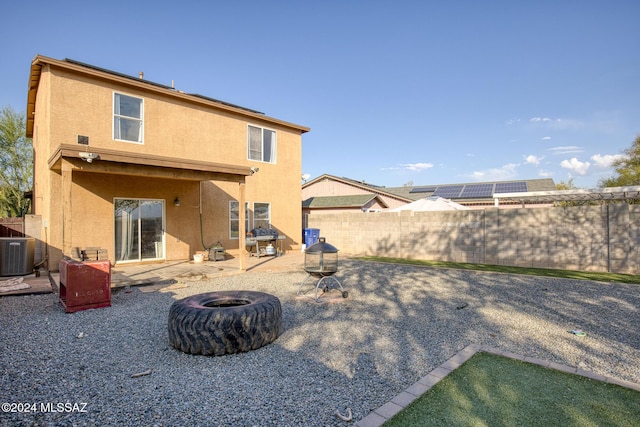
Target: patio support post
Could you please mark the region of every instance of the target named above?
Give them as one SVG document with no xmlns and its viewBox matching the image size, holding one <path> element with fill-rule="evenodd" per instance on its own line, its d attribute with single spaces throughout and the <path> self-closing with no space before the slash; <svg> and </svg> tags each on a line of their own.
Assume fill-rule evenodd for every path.
<svg viewBox="0 0 640 427">
<path fill-rule="evenodd" d="M 239 182 L 239 198 L 238 196 L 239 207 L 239 270 L 243 272 L 246 271 L 246 235 L 247 231 L 245 225 L 246 218 L 245 217 L 245 182 Z"/>
<path fill-rule="evenodd" d="M 61 189 L 62 221 L 62 256 L 72 256 L 72 214 L 71 207 L 72 175 L 73 165 L 67 160 L 63 158 L 61 165 L 62 184 Z"/>
</svg>

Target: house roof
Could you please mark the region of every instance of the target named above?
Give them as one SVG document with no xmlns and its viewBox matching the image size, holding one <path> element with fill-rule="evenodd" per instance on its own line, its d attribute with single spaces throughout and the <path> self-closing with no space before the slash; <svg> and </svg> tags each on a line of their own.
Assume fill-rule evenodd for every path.
<svg viewBox="0 0 640 427">
<path fill-rule="evenodd" d="M 375 194 L 359 194 L 358 195 L 328 196 L 311 197 L 303 201 L 302 204 L 303 208 L 360 208 L 375 199 L 384 207 L 388 205 Z"/>
<path fill-rule="evenodd" d="M 343 177 L 339 177 L 328 174 L 324 174 L 307 182 L 302 185 L 303 189 L 316 183 L 326 180 L 336 181 L 353 187 L 359 189 L 383 196 L 398 200 L 405 202 L 410 202 L 414 200 L 404 196 L 390 192 L 385 187 L 366 183 L 363 181 L 359 181 Z"/>
<path fill-rule="evenodd" d="M 172 87 L 95 66 L 69 59 L 58 60 L 41 55 L 37 55 L 32 62 L 30 72 L 27 105 L 26 137 L 33 137 L 34 116 L 36 96 L 38 89 L 42 67 L 47 65 L 90 76 L 94 78 L 135 87 L 149 91 L 162 94 L 195 104 L 204 105 L 217 109 L 242 115 L 295 130 L 305 134 L 310 128 L 270 117 L 261 112 L 236 105 L 198 94 L 187 94 Z"/>
<path fill-rule="evenodd" d="M 465 183 L 426 185 L 395 187 L 385 188 L 386 191 L 414 200 L 434 195 L 444 197 L 449 199 L 468 202 L 493 200 L 493 194 L 497 192 L 506 192 L 502 189 L 516 188 L 518 192 L 555 191 L 556 187 L 552 178 L 545 178 L 543 179 L 515 180 L 507 181 L 492 181 Z"/>
<path fill-rule="evenodd" d="M 454 199 L 461 203 L 488 202 L 494 203 L 496 199 L 500 202 L 541 203 L 548 203 L 568 201 L 584 201 L 625 200 L 640 199 L 640 186 L 630 186 L 589 189 L 557 190 L 555 184 L 551 178 L 539 179 L 504 181 L 476 182 L 472 183 L 428 185 L 395 187 L 385 187 L 345 178 L 340 178 L 325 174 L 304 184 L 302 188 L 324 179 L 330 179 L 350 184 L 356 187 L 370 191 L 374 194 L 392 194 L 411 202 L 433 196 L 437 196 L 438 192 L 448 194 L 448 199 Z M 312 199 L 326 199 L 315 203 L 325 203 L 327 207 L 338 207 L 330 204 L 339 197 L 358 197 L 356 196 L 337 196 L 333 197 L 319 197 L 307 199 L 306 203 Z M 474 194 L 474 190 L 478 190 L 485 195 L 481 197 L 465 197 L 465 195 Z M 515 189 L 515 191 L 504 191 L 510 189 Z"/>
<path fill-rule="evenodd" d="M 302 189 L 323 180 L 331 180 L 350 185 L 356 188 L 389 197 L 409 203 L 430 196 L 438 196 L 466 203 L 493 202 L 493 194 L 497 192 L 504 192 L 504 189 L 511 189 L 515 188 L 519 191 L 535 192 L 540 191 L 556 191 L 556 186 L 552 178 L 505 181 L 493 181 L 451 184 L 423 185 L 416 186 L 410 185 L 399 187 L 386 187 L 342 177 L 324 174 L 303 184 Z"/>
</svg>

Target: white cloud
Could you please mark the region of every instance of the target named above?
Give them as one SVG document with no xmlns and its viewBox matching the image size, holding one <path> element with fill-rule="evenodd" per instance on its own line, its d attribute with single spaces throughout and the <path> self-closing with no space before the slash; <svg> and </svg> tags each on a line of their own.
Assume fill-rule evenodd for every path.
<svg viewBox="0 0 640 427">
<path fill-rule="evenodd" d="M 586 175 L 591 164 L 588 162 L 582 162 L 578 160 L 578 159 L 574 157 L 569 160 L 563 160 L 560 164 L 561 167 L 569 170 L 570 171 L 582 176 Z"/>
<path fill-rule="evenodd" d="M 509 179 L 514 178 L 517 174 L 517 168 L 520 164 L 511 163 L 503 165 L 501 168 L 493 168 L 481 171 L 474 171 L 472 174 L 473 179 L 480 181 L 496 181 Z"/>
<path fill-rule="evenodd" d="M 506 121 L 506 124 L 509 125 L 513 125 L 519 123 L 521 120 L 518 118 L 514 118 L 516 119 L 510 119 Z"/>
<path fill-rule="evenodd" d="M 549 177 L 553 176 L 554 174 L 553 172 L 544 170 L 543 171 L 542 169 L 538 171 L 538 176 L 546 178 Z"/>
<path fill-rule="evenodd" d="M 423 163 L 400 164 L 399 166 L 391 167 L 381 168 L 381 170 L 402 170 L 415 171 L 419 172 L 428 169 L 432 168 L 434 165 L 431 163 L 427 163 L 421 162 Z"/>
<path fill-rule="evenodd" d="M 412 164 L 403 164 L 401 165 L 403 169 L 413 171 L 420 171 L 431 168 L 434 166 L 432 163 L 414 163 Z"/>
<path fill-rule="evenodd" d="M 540 157 L 533 155 L 529 155 L 525 157 L 525 164 L 529 164 L 538 165 L 544 158 L 545 157 Z"/>
<path fill-rule="evenodd" d="M 552 152 L 552 154 L 556 155 L 560 155 L 577 153 L 581 153 L 584 151 L 582 147 L 576 146 L 559 146 L 555 147 L 551 147 L 546 150 Z"/>
<path fill-rule="evenodd" d="M 529 119 L 529 122 L 534 123 L 547 123 L 552 121 L 552 119 L 547 117 L 534 117 Z"/>
<path fill-rule="evenodd" d="M 549 136 L 544 136 L 546 137 L 542 137 L 541 139 L 547 141 L 545 140 L 549 140 L 553 139 Z"/>
<path fill-rule="evenodd" d="M 623 154 L 610 155 L 606 155 L 594 154 L 591 158 L 594 162 L 594 166 L 600 168 L 607 168 L 611 167 L 612 163 L 617 160 L 621 159 L 625 157 Z"/>
</svg>

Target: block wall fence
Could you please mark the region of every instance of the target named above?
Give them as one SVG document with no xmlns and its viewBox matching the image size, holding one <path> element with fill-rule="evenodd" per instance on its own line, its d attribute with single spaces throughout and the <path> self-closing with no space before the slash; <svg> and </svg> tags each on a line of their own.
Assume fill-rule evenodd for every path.
<svg viewBox="0 0 640 427">
<path fill-rule="evenodd" d="M 323 214 L 308 215 L 308 227 L 320 229 L 320 235 L 346 255 L 359 256 L 363 255 L 528 267 L 638 274 L 640 249 L 640 205 L 617 203 L 594 206 L 508 209 L 491 208 L 480 210 L 417 212 L 413 211 Z"/>
</svg>

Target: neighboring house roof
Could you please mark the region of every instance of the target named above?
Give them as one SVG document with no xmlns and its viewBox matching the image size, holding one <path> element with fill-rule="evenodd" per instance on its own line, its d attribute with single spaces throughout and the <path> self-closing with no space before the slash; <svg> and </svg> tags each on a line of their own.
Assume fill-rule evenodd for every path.
<svg viewBox="0 0 640 427">
<path fill-rule="evenodd" d="M 545 178 L 543 179 L 515 180 L 505 181 L 492 181 L 465 183 L 409 186 L 384 188 L 386 191 L 413 200 L 417 200 L 431 196 L 438 196 L 453 200 L 462 201 L 469 203 L 493 201 L 493 193 L 518 192 L 547 191 L 555 191 L 556 187 L 552 178 Z"/>
<path fill-rule="evenodd" d="M 329 174 L 324 174 L 307 182 L 302 185 L 303 189 L 323 180 L 330 180 L 340 182 L 358 189 L 367 191 L 374 194 L 377 194 L 405 202 L 410 202 L 415 200 L 389 191 L 386 187 L 366 183 L 362 181 L 353 180 L 348 178 L 334 176 Z"/>
<path fill-rule="evenodd" d="M 302 204 L 303 208 L 361 208 L 375 199 L 383 206 L 388 206 L 377 195 L 369 194 L 360 194 L 356 195 L 311 197 L 303 201 Z"/>
<path fill-rule="evenodd" d="M 438 196 L 448 199 L 455 200 L 459 203 L 494 203 L 493 193 L 519 192 L 556 191 L 556 186 L 552 178 L 521 180 L 476 182 L 468 183 L 425 185 L 407 185 L 400 187 L 387 187 L 370 184 L 360 181 L 324 174 L 303 184 L 303 189 L 325 179 L 337 181 L 374 194 L 378 194 L 408 203 L 431 196 Z"/>
<path fill-rule="evenodd" d="M 138 78 L 69 59 L 59 60 L 37 55 L 32 62 L 29 80 L 27 110 L 26 137 L 33 137 L 34 116 L 36 96 L 39 84 L 42 67 L 47 65 L 90 76 L 94 78 L 131 86 L 153 92 L 171 96 L 184 102 L 203 105 L 225 111 L 234 113 L 275 124 L 304 133 L 310 131 L 308 127 L 298 125 L 267 116 L 260 112 L 197 94 L 187 94 L 172 87 L 142 79 L 142 74 Z"/>
</svg>

